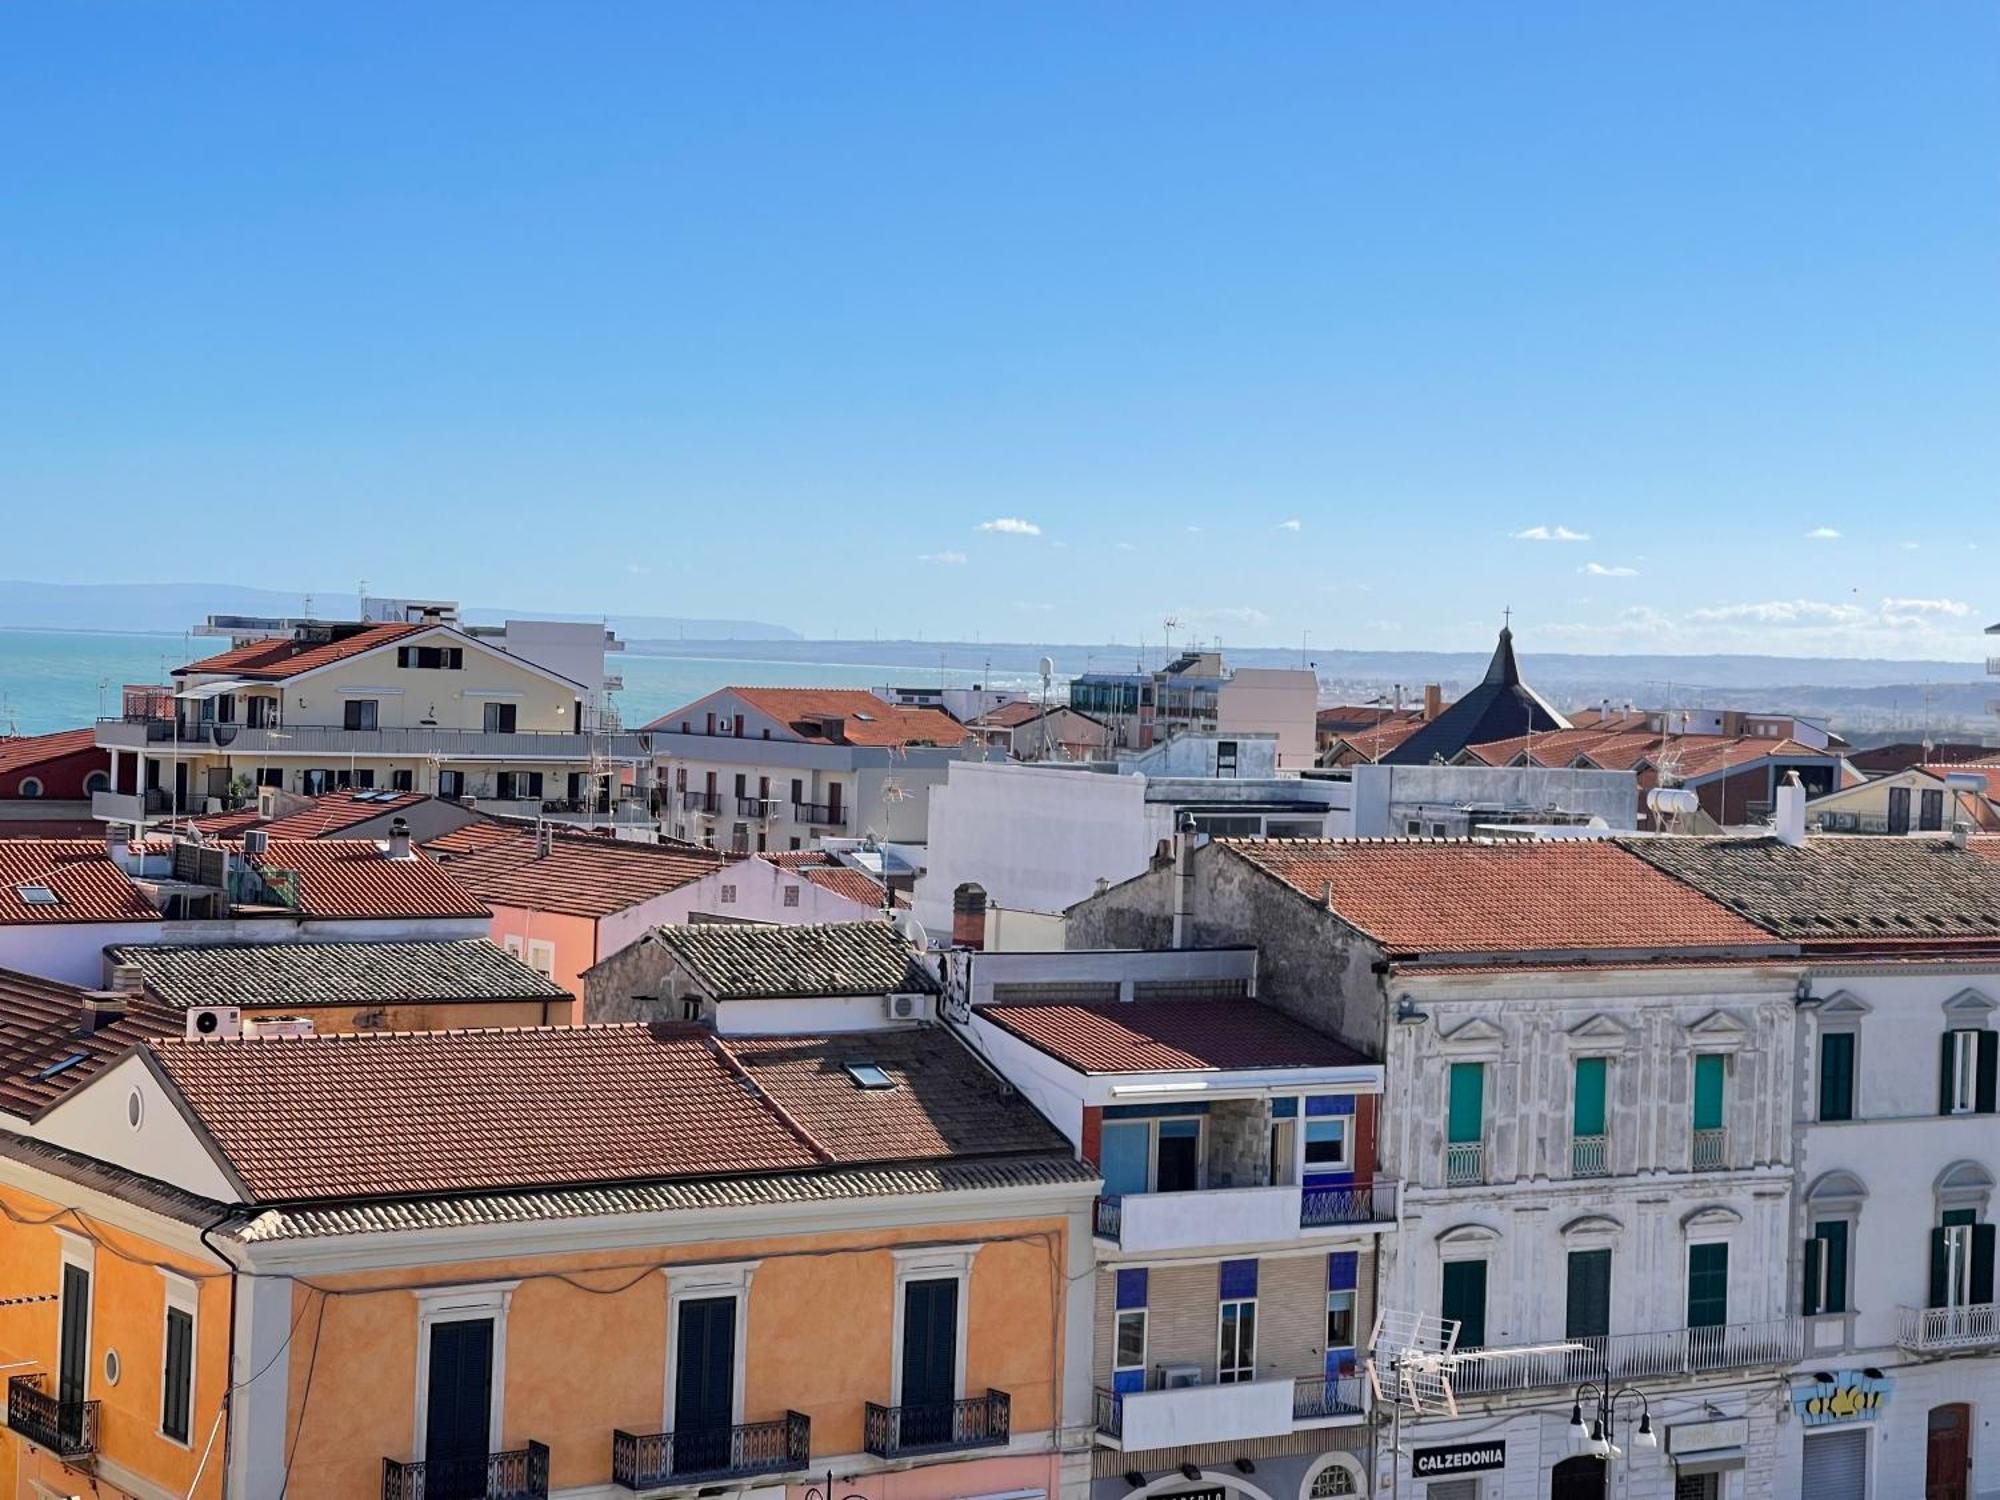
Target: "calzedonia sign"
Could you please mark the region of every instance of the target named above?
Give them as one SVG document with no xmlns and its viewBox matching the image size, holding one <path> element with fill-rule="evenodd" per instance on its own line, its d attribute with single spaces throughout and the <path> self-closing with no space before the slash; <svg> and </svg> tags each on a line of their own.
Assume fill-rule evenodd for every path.
<svg viewBox="0 0 2000 1500">
<path fill-rule="evenodd" d="M 1412 1453 L 1412 1473 L 1415 1478 L 1436 1478 L 1499 1470 L 1505 1467 L 1506 1445 L 1504 1440 L 1413 1448 Z"/>
</svg>

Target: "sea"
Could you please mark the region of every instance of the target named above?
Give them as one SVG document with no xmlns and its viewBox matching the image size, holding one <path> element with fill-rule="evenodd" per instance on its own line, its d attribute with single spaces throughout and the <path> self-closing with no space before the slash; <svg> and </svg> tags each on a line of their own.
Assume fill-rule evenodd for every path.
<svg viewBox="0 0 2000 1500">
<path fill-rule="evenodd" d="M 120 713 L 123 685 L 165 683 L 172 668 L 226 648 L 227 641 L 204 636 L 0 629 L 0 733 L 34 734 L 90 725 L 96 718 Z M 625 687 L 609 699 L 626 724 L 635 727 L 724 685 L 869 687 L 893 680 L 935 681 L 938 674 L 835 662 L 764 661 L 751 656 L 650 656 L 628 651 L 607 656 L 607 671 L 623 677 Z"/>
</svg>

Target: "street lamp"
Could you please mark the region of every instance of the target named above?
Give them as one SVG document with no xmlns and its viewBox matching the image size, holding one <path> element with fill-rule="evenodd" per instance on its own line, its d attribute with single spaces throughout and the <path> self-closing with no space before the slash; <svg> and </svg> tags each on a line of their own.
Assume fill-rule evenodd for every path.
<svg viewBox="0 0 2000 1500">
<path fill-rule="evenodd" d="M 826 1475 L 823 1484 L 809 1486 L 804 1490 L 803 1500 L 866 1500 L 865 1496 L 852 1492 L 837 1496 L 835 1492 L 836 1482 L 833 1474 L 830 1470 Z"/>
<path fill-rule="evenodd" d="M 1571 1444 L 1581 1452 L 1593 1454 L 1606 1462 L 1624 1453 L 1616 1444 L 1617 1409 L 1620 1401 L 1637 1404 L 1638 1418 L 1633 1440 L 1637 1448 L 1650 1450 L 1657 1447 L 1658 1439 L 1651 1424 L 1649 1405 L 1644 1393 L 1631 1385 L 1618 1388 L 1587 1382 L 1577 1388 L 1570 1421 Z M 1584 1411 L 1586 1397 L 1592 1402 L 1594 1416 L 1586 1423 Z"/>
</svg>

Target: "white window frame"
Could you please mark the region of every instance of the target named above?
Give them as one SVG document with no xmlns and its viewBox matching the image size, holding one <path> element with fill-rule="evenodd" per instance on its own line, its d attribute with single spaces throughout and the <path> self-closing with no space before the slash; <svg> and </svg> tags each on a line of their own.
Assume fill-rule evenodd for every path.
<svg viewBox="0 0 2000 1500">
<path fill-rule="evenodd" d="M 1160 1125 L 1192 1119 L 1196 1124 L 1197 1185 L 1192 1191 L 1206 1190 L 1208 1186 L 1207 1117 L 1203 1115 L 1168 1115 L 1103 1121 L 1100 1130 L 1142 1127 L 1147 1130 L 1147 1185 L 1145 1191 L 1149 1194 L 1158 1192 Z M 1303 1130 L 1297 1133 L 1298 1149 L 1302 1150 Z"/>
<path fill-rule="evenodd" d="M 903 1359 L 906 1307 L 906 1288 L 909 1282 L 952 1279 L 957 1281 L 954 1388 L 954 1400 L 965 1400 L 971 1268 L 981 1246 L 977 1245 L 894 1250 L 895 1271 L 891 1353 L 891 1406 L 900 1408 L 903 1404 Z"/>
<path fill-rule="evenodd" d="M 65 1278 L 62 1268 L 74 1265 L 86 1272 L 89 1289 L 84 1319 L 84 1346 L 85 1398 L 90 1399 L 90 1387 L 95 1374 L 94 1346 L 95 1330 L 95 1298 L 98 1287 L 95 1266 L 95 1242 L 65 1229 L 57 1228 L 60 1251 L 58 1279 L 58 1309 L 56 1359 L 59 1364 L 61 1353 L 61 1329 L 66 1321 L 62 1289 Z"/>
<path fill-rule="evenodd" d="M 200 1322 L 198 1283 L 165 1267 L 159 1267 L 163 1283 L 163 1302 L 161 1316 L 161 1388 L 156 1417 L 156 1433 L 164 1441 L 185 1450 L 191 1449 L 196 1424 L 194 1418 L 198 1385 Z M 176 1438 L 167 1433 L 164 1426 L 168 1348 L 169 1314 L 174 1311 L 184 1312 L 190 1320 L 190 1350 L 187 1401 L 189 1416 L 189 1432 L 187 1438 Z"/>
<path fill-rule="evenodd" d="M 43 797 L 45 790 L 44 782 L 39 777 L 27 776 L 22 778 L 17 787 L 17 795 L 24 799 L 38 799 Z"/>
<path fill-rule="evenodd" d="M 800 892 L 797 884 L 788 884 L 784 889 L 782 901 L 783 908 L 798 908 L 800 904 Z"/>
<path fill-rule="evenodd" d="M 502 1451 L 506 1378 L 506 1336 L 511 1297 L 520 1283 L 518 1279 L 470 1286 L 414 1291 L 418 1309 L 418 1328 L 413 1431 L 410 1449 L 414 1461 L 421 1462 L 426 1457 L 431 1341 L 432 1326 L 439 1322 L 488 1318 L 494 1323 L 488 1445 L 488 1453 Z"/>
<path fill-rule="evenodd" d="M 1222 1298 L 1219 1302 L 1216 1328 L 1217 1384 L 1245 1384 L 1255 1380 L 1257 1349 L 1262 1323 L 1258 1296 Z M 1228 1309 L 1247 1307 L 1251 1310 L 1250 1358 L 1247 1367 L 1241 1364 L 1225 1366 L 1222 1359 L 1224 1330 Z M 1225 1373 L 1230 1370 L 1245 1371 L 1232 1379 Z M 1241 1356 L 1240 1321 L 1237 1356 Z"/>
<path fill-rule="evenodd" d="M 733 1319 L 734 1344 L 731 1426 L 742 1425 L 745 1420 L 748 1316 L 748 1294 L 760 1260 L 698 1266 L 670 1266 L 662 1269 L 669 1283 L 663 1405 L 660 1431 L 671 1432 L 676 1404 L 678 1369 L 678 1333 L 680 1306 L 684 1301 L 732 1299 L 736 1304 Z"/>
<path fill-rule="evenodd" d="M 503 936 L 502 945 L 505 951 L 518 959 L 524 959 L 524 939 L 518 934 L 509 933 Z"/>
<path fill-rule="evenodd" d="M 1342 1470 L 1351 1481 L 1353 1494 L 1358 1500 L 1370 1494 L 1367 1474 L 1360 1460 L 1346 1453 L 1330 1452 L 1323 1455 L 1310 1466 L 1300 1485 L 1299 1500 L 1312 1500 L 1316 1483 L 1324 1473 L 1330 1470 Z"/>
<path fill-rule="evenodd" d="M 1150 1351 L 1150 1307 L 1114 1309 L 1114 1321 L 1112 1345 L 1114 1374 L 1136 1369 L 1143 1371 L 1148 1367 Z M 1137 1363 L 1123 1363 L 1120 1359 L 1121 1340 L 1120 1335 L 1121 1325 L 1129 1318 L 1137 1318 L 1141 1332 L 1140 1345 L 1140 1356 Z"/>
<path fill-rule="evenodd" d="M 1955 1027 L 1950 1030 L 1953 1049 L 1953 1086 L 1950 1112 L 1953 1116 L 1976 1113 L 1979 1039 L 1982 1029 Z"/>
<path fill-rule="evenodd" d="M 1975 1224 L 1941 1225 L 1945 1240 L 1947 1263 L 1946 1306 L 1952 1308 L 1971 1306 L 1971 1273 Z"/>
<path fill-rule="evenodd" d="M 1350 1338 L 1344 1343 L 1336 1344 L 1331 1342 L 1331 1328 L 1325 1330 L 1326 1343 L 1322 1350 L 1333 1348 L 1358 1348 L 1355 1320 L 1358 1300 L 1357 1289 L 1329 1290 L 1326 1294 L 1326 1309 L 1328 1320 L 1333 1316 L 1336 1301 L 1344 1300 L 1349 1323 Z"/>
<path fill-rule="evenodd" d="M 1351 1171 L 1353 1167 L 1353 1144 L 1352 1115 L 1324 1115 L 1303 1118 L 1304 1129 L 1300 1132 L 1301 1171 Z M 1311 1131 L 1315 1125 L 1338 1125 L 1340 1129 L 1340 1156 L 1337 1162 L 1314 1162 L 1310 1159 Z"/>
<path fill-rule="evenodd" d="M 528 966 L 552 980 L 555 961 L 555 946 L 552 941 L 540 939 L 530 939 L 526 945 L 526 962 Z"/>
</svg>

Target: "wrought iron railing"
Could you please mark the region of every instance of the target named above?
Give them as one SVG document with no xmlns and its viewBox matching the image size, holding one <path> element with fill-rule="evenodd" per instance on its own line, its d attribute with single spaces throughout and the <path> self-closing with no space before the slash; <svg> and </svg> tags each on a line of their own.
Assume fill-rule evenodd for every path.
<svg viewBox="0 0 2000 1500">
<path fill-rule="evenodd" d="M 686 810 L 712 814 L 718 811 L 719 793 L 696 790 L 682 790 L 681 795 L 681 806 Z"/>
<path fill-rule="evenodd" d="M 1980 1303 L 1936 1308 L 1899 1307 L 1898 1345 L 1904 1349 L 1920 1353 L 1938 1353 L 2000 1346 L 2000 1304 Z"/>
<path fill-rule="evenodd" d="M 1574 1384 L 1587 1380 L 1665 1378 L 1796 1363 L 1808 1353 L 1807 1320 L 1802 1317 L 1763 1322 L 1710 1326 L 1634 1334 L 1583 1337 L 1566 1341 L 1571 1347 L 1551 1351 L 1545 1346 L 1515 1356 L 1503 1348 L 1483 1350 L 1480 1358 L 1459 1360 L 1449 1376 L 1455 1395 L 1460 1398 Z"/>
<path fill-rule="evenodd" d="M 98 1439 L 99 1401 L 62 1401 L 45 1389 L 45 1376 L 27 1373 L 9 1378 L 7 1416 L 9 1428 L 30 1442 L 69 1462 L 94 1456 Z"/>
<path fill-rule="evenodd" d="M 1115 1195 L 1102 1195 L 1095 1200 L 1094 1215 L 1094 1231 L 1097 1236 L 1118 1240 L 1122 1231 L 1122 1199 Z"/>
<path fill-rule="evenodd" d="M 1698 1129 L 1693 1131 L 1691 1163 L 1693 1171 L 1725 1169 L 1728 1162 L 1728 1134 L 1726 1128 Z"/>
<path fill-rule="evenodd" d="M 990 1389 L 982 1395 L 950 1402 L 917 1404 L 892 1407 L 867 1402 L 864 1413 L 864 1449 L 881 1459 L 913 1454 L 1007 1445 L 1010 1437 L 1010 1396 L 1005 1392 Z"/>
<path fill-rule="evenodd" d="M 1570 1173 L 1573 1178 L 1609 1176 L 1608 1137 L 1603 1134 L 1573 1136 L 1571 1144 Z"/>
<path fill-rule="evenodd" d="M 737 796 L 736 801 L 737 816 L 755 819 L 766 819 L 778 816 L 783 805 L 781 799 L 771 797 L 749 796 Z"/>
<path fill-rule="evenodd" d="M 549 1448 L 538 1442 L 529 1442 L 523 1448 L 490 1454 L 408 1462 L 384 1459 L 382 1500 L 547 1500 L 549 1489 Z"/>
<path fill-rule="evenodd" d="M 795 821 L 811 825 L 835 827 L 845 825 L 847 821 L 847 809 L 843 806 L 821 803 L 795 802 L 792 806 L 792 816 Z"/>
<path fill-rule="evenodd" d="M 682 1481 L 777 1474 L 804 1470 L 810 1463 L 810 1418 L 793 1410 L 779 1420 L 640 1436 L 616 1429 L 613 1434 L 612 1478 L 615 1484 L 634 1490 L 654 1489 Z"/>
<path fill-rule="evenodd" d="M 1302 1193 L 1300 1222 L 1303 1228 L 1318 1228 L 1338 1225 L 1389 1222 L 1395 1221 L 1398 1184 L 1394 1179 L 1377 1179 L 1368 1184 L 1338 1188 L 1307 1189 Z"/>
<path fill-rule="evenodd" d="M 1365 1381 L 1360 1375 L 1301 1377 L 1295 1381 L 1293 1415 L 1295 1421 L 1306 1421 L 1364 1414 L 1365 1410 Z"/>
<path fill-rule="evenodd" d="M 1451 1142 L 1446 1145 L 1446 1186 L 1478 1184 L 1485 1180 L 1484 1142 Z"/>
<path fill-rule="evenodd" d="M 1095 1426 L 1099 1432 L 1114 1438 L 1122 1437 L 1123 1395 L 1110 1389 L 1100 1387 L 1095 1390 Z"/>
</svg>

